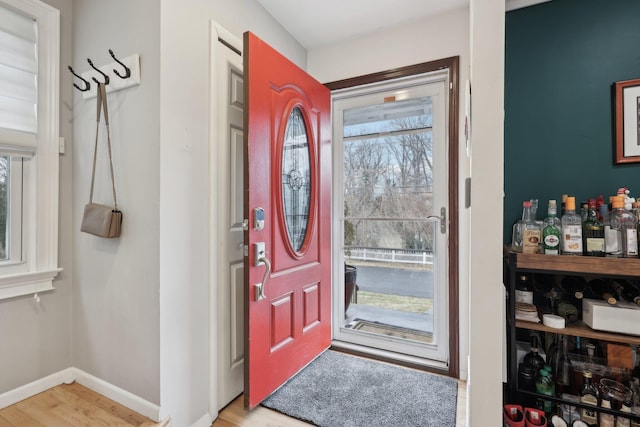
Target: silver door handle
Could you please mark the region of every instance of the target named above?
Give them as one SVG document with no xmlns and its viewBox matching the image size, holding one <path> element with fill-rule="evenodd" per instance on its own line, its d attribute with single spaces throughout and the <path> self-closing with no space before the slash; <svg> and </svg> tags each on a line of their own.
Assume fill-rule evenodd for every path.
<svg viewBox="0 0 640 427">
<path fill-rule="evenodd" d="M 446 234 L 447 226 L 446 212 L 446 208 L 442 207 L 440 211 L 440 216 L 434 215 L 427 216 L 427 219 L 438 219 L 440 222 L 440 231 L 442 234 Z"/>
<path fill-rule="evenodd" d="M 267 279 L 270 273 L 271 269 L 271 263 L 266 256 L 262 256 L 256 261 L 259 263 L 265 265 L 266 269 L 261 283 L 255 285 L 255 300 L 258 301 L 266 299 L 265 288 Z"/>
</svg>

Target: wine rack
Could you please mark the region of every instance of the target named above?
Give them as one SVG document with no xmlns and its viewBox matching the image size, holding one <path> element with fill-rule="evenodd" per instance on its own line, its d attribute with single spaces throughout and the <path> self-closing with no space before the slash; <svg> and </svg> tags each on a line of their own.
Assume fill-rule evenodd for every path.
<svg viewBox="0 0 640 427">
<path fill-rule="evenodd" d="M 505 245 L 504 252 L 504 282 L 508 293 L 506 333 L 507 341 L 507 382 L 505 390 L 505 403 L 518 403 L 523 396 L 531 396 L 552 401 L 558 403 L 564 402 L 561 398 L 547 396 L 518 388 L 518 372 L 516 342 L 516 333 L 517 329 L 526 330 L 532 330 L 570 336 L 576 336 L 616 343 L 640 345 L 640 336 L 594 330 L 581 322 L 569 324 L 563 329 L 555 329 L 540 323 L 531 322 L 515 319 L 515 287 L 517 275 L 524 273 L 537 273 L 555 275 L 573 275 L 597 278 L 629 278 L 640 279 L 640 259 L 624 258 L 573 256 L 554 256 L 539 254 L 525 254 L 512 252 L 509 247 Z M 640 415 L 624 413 L 597 407 L 597 411 L 625 417 L 640 422 Z M 571 405 L 580 407 L 584 405 L 573 402 L 566 402 Z"/>
</svg>

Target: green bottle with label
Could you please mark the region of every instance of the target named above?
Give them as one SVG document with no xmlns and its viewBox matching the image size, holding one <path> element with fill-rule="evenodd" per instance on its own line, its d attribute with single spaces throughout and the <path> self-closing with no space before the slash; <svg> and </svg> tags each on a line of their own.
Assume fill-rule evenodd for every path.
<svg viewBox="0 0 640 427">
<path fill-rule="evenodd" d="M 561 221 L 556 217 L 557 209 L 556 200 L 549 200 L 548 205 L 548 214 L 544 221 L 544 227 L 542 231 L 542 239 L 543 253 L 549 255 L 557 255 L 560 253 L 561 233 Z"/>
</svg>

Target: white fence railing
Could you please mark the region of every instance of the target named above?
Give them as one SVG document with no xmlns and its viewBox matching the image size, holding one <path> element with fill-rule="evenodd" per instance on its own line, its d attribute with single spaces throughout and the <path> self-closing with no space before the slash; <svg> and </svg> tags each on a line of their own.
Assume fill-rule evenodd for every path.
<svg viewBox="0 0 640 427">
<path fill-rule="evenodd" d="M 420 250 L 394 249 L 368 248 L 360 248 L 353 247 L 349 248 L 345 248 L 345 254 L 346 258 L 359 260 L 398 263 L 425 264 L 433 264 L 433 255 L 432 251 Z"/>
</svg>

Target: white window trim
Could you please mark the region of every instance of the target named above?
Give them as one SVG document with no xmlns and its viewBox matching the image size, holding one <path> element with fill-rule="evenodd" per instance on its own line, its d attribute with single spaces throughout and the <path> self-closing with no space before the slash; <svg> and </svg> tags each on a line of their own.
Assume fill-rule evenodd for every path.
<svg viewBox="0 0 640 427">
<path fill-rule="evenodd" d="M 61 270 L 58 266 L 58 220 L 59 174 L 58 144 L 59 136 L 59 101 L 60 15 L 58 10 L 38 0 L 0 0 L 0 3 L 33 17 L 38 22 L 38 144 L 35 156 L 29 160 L 28 172 L 23 189 L 25 203 L 23 249 L 25 256 L 24 271 L 9 274 L 0 267 L 0 300 L 54 289 L 53 280 Z"/>
</svg>

